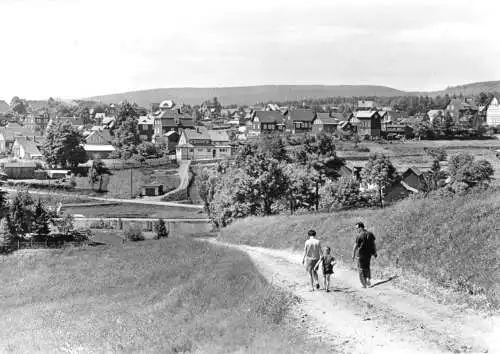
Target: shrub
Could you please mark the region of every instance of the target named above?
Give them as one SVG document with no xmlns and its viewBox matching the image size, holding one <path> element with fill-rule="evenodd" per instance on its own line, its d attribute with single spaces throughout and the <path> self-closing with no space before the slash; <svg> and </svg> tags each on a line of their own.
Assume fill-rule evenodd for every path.
<svg viewBox="0 0 500 354">
<path fill-rule="evenodd" d="M 168 237 L 169 233 L 169 232 L 166 227 L 165 223 L 163 219 L 159 219 L 155 224 L 155 227 L 156 239 L 164 238 Z"/>
<path fill-rule="evenodd" d="M 439 161 L 444 161 L 447 159 L 447 155 L 446 151 L 442 148 L 436 147 L 438 148 L 424 148 L 424 151 L 430 156 Z"/>
<path fill-rule="evenodd" d="M 125 231 L 124 235 L 127 240 L 135 242 L 137 241 L 141 241 L 145 240 L 144 235 L 143 237 L 142 230 L 138 227 L 130 227 Z"/>
<path fill-rule="evenodd" d="M 100 221 L 95 221 L 90 224 L 89 228 L 92 229 L 111 229 L 115 228 L 113 226 L 110 222 L 105 221 L 102 219 L 98 220 Z"/>
</svg>

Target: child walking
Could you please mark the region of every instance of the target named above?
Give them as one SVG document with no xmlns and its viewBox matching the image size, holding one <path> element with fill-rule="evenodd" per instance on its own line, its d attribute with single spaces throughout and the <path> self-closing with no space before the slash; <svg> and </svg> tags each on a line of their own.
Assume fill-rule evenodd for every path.
<svg viewBox="0 0 500 354">
<path fill-rule="evenodd" d="M 333 272 L 333 266 L 336 264 L 335 259 L 331 254 L 331 250 L 330 247 L 326 247 L 325 252 L 325 253 L 320 259 L 315 266 L 316 271 L 319 267 L 321 263 L 322 267 L 322 271 L 324 280 L 324 287 L 327 293 L 328 292 L 329 292 L 330 281 L 330 277 Z"/>
</svg>

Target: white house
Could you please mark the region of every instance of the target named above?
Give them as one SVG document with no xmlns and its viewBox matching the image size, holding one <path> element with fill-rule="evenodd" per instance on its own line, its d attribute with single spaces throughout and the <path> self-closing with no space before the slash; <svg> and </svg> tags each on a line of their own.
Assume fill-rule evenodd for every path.
<svg viewBox="0 0 500 354">
<path fill-rule="evenodd" d="M 493 97 L 488 106 L 486 116 L 486 123 L 491 126 L 493 126 L 500 125 L 500 103 L 497 97 Z"/>
<path fill-rule="evenodd" d="M 214 131 L 210 130 L 210 131 L 203 127 L 198 127 L 195 129 L 186 129 L 182 130 L 179 142 L 176 148 L 176 154 L 177 160 L 202 160 L 223 159 L 231 157 L 231 147 L 229 144 L 229 138 L 225 132 Z"/>
</svg>

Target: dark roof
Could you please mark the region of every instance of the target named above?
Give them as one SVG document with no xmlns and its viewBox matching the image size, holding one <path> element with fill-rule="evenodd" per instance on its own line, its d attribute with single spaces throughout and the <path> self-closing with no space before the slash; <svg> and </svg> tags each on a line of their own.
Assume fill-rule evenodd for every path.
<svg viewBox="0 0 500 354">
<path fill-rule="evenodd" d="M 345 121 L 347 120 L 342 113 L 331 113 L 330 116 L 331 117 L 336 119 L 340 121 Z"/>
<path fill-rule="evenodd" d="M 22 146 L 24 151 L 29 154 L 32 155 L 41 155 L 41 153 L 35 144 L 31 141 L 30 141 L 25 137 L 17 137 L 16 140 L 20 146 Z"/>
<path fill-rule="evenodd" d="M 317 114 L 317 118 L 324 120 L 322 119 L 326 118 L 330 118 L 330 114 L 329 113 L 319 112 Z"/>
<path fill-rule="evenodd" d="M 258 117 L 259 121 L 262 123 L 282 123 L 284 118 L 283 117 L 281 113 L 276 111 L 255 111 L 254 117 Z"/>
<path fill-rule="evenodd" d="M 310 109 L 296 109 L 294 110 L 290 110 L 288 111 L 288 115 L 291 119 L 293 121 L 297 121 L 312 122 L 315 116 L 315 113 Z"/>
<path fill-rule="evenodd" d="M 336 125 L 340 123 L 340 121 L 338 119 L 327 116 L 328 117 L 319 117 L 318 115 L 317 119 L 321 121 L 323 124 L 332 125 Z"/>
<path fill-rule="evenodd" d="M 192 117 L 190 115 L 180 112 L 178 108 L 173 108 L 175 109 L 167 109 L 162 111 L 156 118 L 166 119 L 179 118 L 192 119 Z"/>
</svg>

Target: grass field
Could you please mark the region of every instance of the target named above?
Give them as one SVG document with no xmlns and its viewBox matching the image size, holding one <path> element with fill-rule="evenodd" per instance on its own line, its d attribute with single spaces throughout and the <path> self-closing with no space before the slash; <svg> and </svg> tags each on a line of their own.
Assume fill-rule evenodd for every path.
<svg viewBox="0 0 500 354">
<path fill-rule="evenodd" d="M 304 333 L 289 324 L 288 311 L 296 300 L 288 293 L 276 289 L 268 284 L 245 254 L 224 248 L 218 248 L 206 243 L 178 238 L 128 244 L 123 247 L 104 246 L 91 248 L 44 251 L 24 251 L 0 258 L 2 269 L 0 276 L 0 352 L 5 353 L 137 353 L 171 353 L 186 352 L 209 353 L 283 353 L 326 352 L 317 344 L 307 342 Z"/>
<path fill-rule="evenodd" d="M 291 248 L 301 250 L 309 229 L 315 229 L 324 245 L 330 245 L 335 256 L 351 264 L 352 248 L 356 234 L 354 228 L 356 222 L 363 221 L 369 230 L 373 231 L 376 237 L 379 250 L 379 257 L 374 263 L 374 272 L 377 277 L 389 276 L 395 273 L 405 273 L 407 277 L 400 277 L 399 284 L 407 286 L 410 291 L 424 293 L 443 301 L 452 301 L 485 309 L 498 308 L 500 291 L 497 277 L 500 271 L 498 253 L 500 242 L 500 233 L 498 220 L 500 220 L 500 194 L 499 189 L 472 196 L 440 199 L 406 200 L 382 210 L 359 210 L 328 214 L 320 214 L 293 216 L 275 216 L 262 218 L 252 217 L 235 222 L 221 232 L 221 239 L 231 242 L 286 249 Z M 451 292 L 437 293 L 434 286 L 421 288 L 414 283 L 405 284 L 405 278 L 412 277 L 422 277 L 432 284 Z"/>
<path fill-rule="evenodd" d="M 176 174 L 172 174 L 172 170 L 168 170 L 151 168 L 140 168 L 142 169 L 114 170 L 112 171 L 113 175 L 109 176 L 109 182 L 106 186 L 107 191 L 106 195 L 110 197 L 121 198 L 130 198 L 131 195 L 135 197 L 141 193 L 141 189 L 144 184 L 155 183 L 160 183 L 164 184 L 164 191 L 167 192 L 176 188 L 180 183 L 180 177 Z M 77 177 L 77 189 L 90 190 L 90 188 L 88 177 Z M 97 189 L 97 184 L 94 188 Z"/>
<path fill-rule="evenodd" d="M 142 218 L 206 218 L 206 213 L 202 210 L 186 208 L 144 204 L 132 204 L 122 203 L 124 204 L 110 205 L 103 205 L 75 206 L 63 207 L 62 211 L 74 214 L 80 214 L 86 217 L 103 217 Z"/>
<path fill-rule="evenodd" d="M 353 142 L 339 142 L 339 156 L 346 158 L 367 158 L 372 153 L 382 153 L 388 156 L 398 171 L 403 172 L 408 168 L 414 166 L 420 168 L 430 168 L 432 164 L 432 159 L 425 151 L 426 148 L 435 148 L 439 147 L 445 149 L 449 156 L 460 153 L 469 153 L 473 155 L 478 159 L 485 159 L 491 163 L 495 171 L 495 185 L 500 185 L 500 159 L 497 159 L 495 150 L 500 148 L 500 139 L 488 139 L 484 140 L 428 140 L 403 142 L 397 142 L 382 144 L 375 142 L 364 141 L 359 145 L 368 148 L 371 152 L 357 152 L 353 151 Z M 351 161 L 356 165 L 364 166 L 365 161 Z"/>
</svg>

